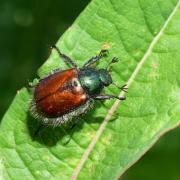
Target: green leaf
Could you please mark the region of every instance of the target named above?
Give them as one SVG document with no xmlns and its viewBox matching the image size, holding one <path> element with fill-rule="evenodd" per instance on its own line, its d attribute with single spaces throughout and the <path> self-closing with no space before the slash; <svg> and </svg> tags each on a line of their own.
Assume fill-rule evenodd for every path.
<svg viewBox="0 0 180 180">
<path fill-rule="evenodd" d="M 110 53 L 108 57 L 100 62 L 98 67 L 102 67 L 106 66 L 112 57 L 117 56 L 122 60 L 112 67 L 112 75 L 115 83 L 122 85 L 127 83 L 130 91 L 126 94 L 110 87 L 105 90 L 108 93 L 124 95 L 128 98 L 122 102 L 110 100 L 103 105 L 96 103 L 95 108 L 90 111 L 78 124 L 73 131 L 72 137 L 69 143 L 65 145 L 63 142 L 71 135 L 71 131 L 63 128 L 43 128 L 38 135 L 34 137 L 33 135 L 38 126 L 37 121 L 30 117 L 28 112 L 31 96 L 25 88 L 18 92 L 12 104 L 2 120 L 0 128 L 0 170 L 1 176 L 7 179 L 76 179 L 114 179 L 118 177 L 134 163 L 158 140 L 161 135 L 180 124 L 180 77 L 179 73 L 180 65 L 180 1 L 174 0 L 106 0 L 102 1 L 98 0 L 93 0 L 70 28 L 66 32 L 57 44 L 61 51 L 75 59 L 79 66 L 91 57 L 98 53 L 104 47 L 109 48 Z M 65 68 L 65 64 L 60 61 L 57 54 L 54 50 L 49 59 L 39 70 L 38 74 L 42 77 L 46 75 L 53 69 L 60 67 Z"/>
</svg>

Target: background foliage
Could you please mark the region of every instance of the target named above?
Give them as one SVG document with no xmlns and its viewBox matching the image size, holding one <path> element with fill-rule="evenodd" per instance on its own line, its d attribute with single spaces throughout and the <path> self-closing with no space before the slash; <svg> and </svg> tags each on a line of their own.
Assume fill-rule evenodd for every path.
<svg viewBox="0 0 180 180">
<path fill-rule="evenodd" d="M 54 44 L 61 35 L 71 24 L 77 16 L 84 8 L 88 4 L 88 0 L 79 1 L 81 0 L 54 0 L 53 3 L 49 0 L 45 1 L 39 0 L 40 1 L 32 0 L 27 1 L 19 0 L 1 0 L 0 3 L 0 58 L 0 106 L 1 104 L 0 113 L 1 118 L 8 107 L 14 96 L 17 90 L 26 84 L 28 79 L 32 80 L 35 76 L 37 70 L 40 65 L 42 65 L 49 53 L 49 49 L 50 45 Z M 179 151 L 180 151 L 180 130 L 179 128 L 169 133 L 161 139 L 159 143 L 149 152 L 145 156 L 142 160 L 141 160 L 124 175 L 122 179 L 157 179 L 161 178 L 166 179 L 179 179 L 180 175 L 179 171 L 180 163 Z"/>
</svg>

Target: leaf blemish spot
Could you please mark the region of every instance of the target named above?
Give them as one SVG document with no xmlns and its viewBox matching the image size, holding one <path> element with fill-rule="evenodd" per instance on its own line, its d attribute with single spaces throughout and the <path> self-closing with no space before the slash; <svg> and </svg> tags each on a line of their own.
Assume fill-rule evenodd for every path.
<svg viewBox="0 0 180 180">
<path fill-rule="evenodd" d="M 85 135 L 87 137 L 92 138 L 97 134 L 94 132 L 87 132 Z"/>
<path fill-rule="evenodd" d="M 136 57 L 139 57 L 141 55 L 141 51 L 137 50 L 139 51 L 134 51 L 133 55 Z"/>
<path fill-rule="evenodd" d="M 154 31 L 154 35 L 157 35 L 158 33 L 158 31 Z"/>
<path fill-rule="evenodd" d="M 151 67 L 154 69 L 157 69 L 158 67 L 157 63 L 152 63 Z"/>
<path fill-rule="evenodd" d="M 110 135 L 104 138 L 102 138 L 102 142 L 106 145 L 110 145 L 111 143 L 112 136 Z"/>
<path fill-rule="evenodd" d="M 50 162 L 51 159 L 50 156 L 46 155 L 47 156 L 43 156 L 42 159 L 45 161 Z"/>
<path fill-rule="evenodd" d="M 157 72 L 158 67 L 157 63 L 153 62 L 151 65 L 151 69 L 152 67 L 150 74 L 149 75 L 150 79 L 156 79 L 160 76 L 159 75 Z"/>
<path fill-rule="evenodd" d="M 36 171 L 35 174 L 40 175 L 41 175 L 41 172 L 40 171 Z"/>
<path fill-rule="evenodd" d="M 105 43 L 104 45 L 103 43 L 102 49 L 110 49 L 110 44 L 109 43 Z"/>
</svg>

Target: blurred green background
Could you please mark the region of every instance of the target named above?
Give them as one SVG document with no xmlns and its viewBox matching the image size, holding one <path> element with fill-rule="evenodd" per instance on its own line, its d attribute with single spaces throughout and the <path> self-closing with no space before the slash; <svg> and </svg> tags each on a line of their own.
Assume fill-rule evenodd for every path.
<svg viewBox="0 0 180 180">
<path fill-rule="evenodd" d="M 44 0 L 0 0 L 0 117 L 2 117 L 13 99 L 17 90 L 24 86 L 27 86 L 28 79 L 29 81 L 36 77 L 36 71 L 43 63 L 48 56 L 51 45 L 55 43 L 65 30 L 72 24 L 75 19 L 90 1 L 90 0 Z M 177 128 L 163 137 L 138 163 L 127 171 L 122 178 L 124 180 L 157 180 L 161 179 L 168 180 L 180 180 L 180 128 Z"/>
</svg>

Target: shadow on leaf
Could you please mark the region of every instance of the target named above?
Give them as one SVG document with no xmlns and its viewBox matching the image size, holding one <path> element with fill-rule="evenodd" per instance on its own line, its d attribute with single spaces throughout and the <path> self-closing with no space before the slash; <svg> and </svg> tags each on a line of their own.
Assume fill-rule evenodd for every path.
<svg viewBox="0 0 180 180">
<path fill-rule="evenodd" d="M 87 114 L 83 115 L 77 123 L 71 129 L 72 125 L 73 124 L 67 124 L 66 126 L 62 126 L 53 128 L 54 127 L 42 125 L 39 121 L 35 119 L 29 114 L 27 118 L 27 125 L 29 133 L 31 137 L 32 141 L 36 141 L 40 143 L 50 147 L 55 146 L 59 140 L 64 147 L 67 143 L 68 144 L 71 139 L 71 138 L 75 132 L 79 132 L 83 127 L 84 123 L 91 124 L 96 123 L 101 124 L 104 118 L 103 116 L 99 116 L 93 117 L 93 115 L 100 105 L 99 103 L 96 103 L 93 109 L 90 110 Z"/>
</svg>

